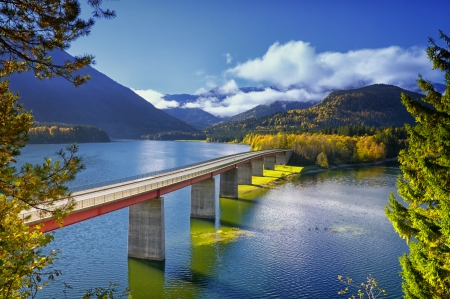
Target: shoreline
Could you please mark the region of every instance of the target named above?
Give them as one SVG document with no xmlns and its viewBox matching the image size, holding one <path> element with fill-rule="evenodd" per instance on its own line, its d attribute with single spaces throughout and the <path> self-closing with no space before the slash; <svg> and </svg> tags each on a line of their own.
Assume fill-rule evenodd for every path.
<svg viewBox="0 0 450 299">
<path fill-rule="evenodd" d="M 335 169 L 359 166 L 375 166 L 391 162 L 396 162 L 398 158 L 388 158 L 379 161 L 373 162 L 367 162 L 354 164 L 348 163 L 342 164 L 332 165 L 328 168 L 323 168 L 317 165 L 305 166 L 281 165 L 276 165 L 275 170 L 264 170 L 264 172 L 268 172 L 268 175 L 265 175 L 261 177 L 259 176 L 252 176 L 252 185 L 239 185 L 239 190 L 238 192 L 239 196 L 252 192 L 260 191 L 266 189 L 270 189 L 275 186 L 279 185 L 293 178 L 302 174 L 317 173 Z M 300 168 L 300 171 L 292 171 L 293 169 L 297 169 Z M 278 176 L 274 176 L 277 172 L 280 174 Z M 255 179 L 256 183 L 253 183 L 253 179 Z M 272 176 L 269 175 L 272 172 Z"/>
<path fill-rule="evenodd" d="M 346 163 L 342 164 L 332 165 L 328 168 L 322 168 L 319 166 L 315 169 L 307 170 L 301 173 L 311 173 L 324 171 L 337 169 L 342 168 L 360 166 L 375 166 L 391 162 L 398 162 L 397 158 L 387 158 L 382 160 L 374 162 L 366 162 L 353 164 L 351 163 Z"/>
</svg>

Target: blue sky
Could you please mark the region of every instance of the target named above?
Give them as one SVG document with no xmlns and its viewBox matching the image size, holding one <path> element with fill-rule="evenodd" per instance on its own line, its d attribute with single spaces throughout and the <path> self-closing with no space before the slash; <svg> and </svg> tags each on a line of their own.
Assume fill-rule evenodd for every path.
<svg viewBox="0 0 450 299">
<path fill-rule="evenodd" d="M 233 98 L 224 106 L 207 99 L 196 106 L 218 115 L 229 115 L 254 104 L 267 103 L 278 97 L 284 97 L 289 100 L 317 99 L 323 96 L 321 90 L 328 88 L 344 88 L 352 82 L 403 84 L 415 79 L 418 73 L 438 82 L 442 76 L 430 72 L 431 65 L 427 60 L 423 50 L 428 44 L 428 37 L 438 38 L 438 28 L 450 35 L 450 0 L 415 1 L 391 0 L 364 1 L 329 0 L 315 1 L 277 1 L 255 0 L 204 1 L 196 0 L 184 1 L 121 0 L 117 1 L 104 1 L 104 6 L 116 10 L 117 16 L 114 20 L 99 20 L 94 27 L 90 36 L 81 38 L 72 45 L 68 52 L 73 55 L 88 53 L 95 55 L 97 63 L 94 67 L 119 83 L 139 91 L 158 107 L 158 99 L 163 94 L 188 93 L 200 93 L 220 86 L 224 92 L 237 92 L 236 87 L 253 86 L 276 86 L 289 90 L 296 86 L 297 93 L 260 96 L 260 98 Z M 89 13 L 89 7 L 83 6 L 83 13 Z M 159 107 L 168 106 L 163 102 L 159 102 Z"/>
</svg>

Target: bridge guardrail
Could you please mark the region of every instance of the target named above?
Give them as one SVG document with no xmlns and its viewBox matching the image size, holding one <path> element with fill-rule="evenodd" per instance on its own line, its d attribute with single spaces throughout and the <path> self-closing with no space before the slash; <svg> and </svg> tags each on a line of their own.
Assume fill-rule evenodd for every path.
<svg viewBox="0 0 450 299">
<path fill-rule="evenodd" d="M 186 168 L 194 167 L 206 163 L 210 163 L 221 159 L 225 159 L 234 156 L 239 155 L 248 154 L 248 152 L 244 152 L 242 153 L 234 154 L 216 158 L 205 161 L 194 163 L 172 168 L 147 173 L 138 175 L 115 179 L 99 182 L 93 183 L 74 186 L 69 187 L 69 191 L 72 193 L 91 189 L 127 182 L 145 178 L 155 176 L 172 172 Z"/>
<path fill-rule="evenodd" d="M 222 169 L 246 160 L 272 152 L 277 152 L 281 150 L 270 150 L 272 151 L 257 152 L 253 155 L 248 156 L 249 152 L 245 152 L 245 158 L 241 158 L 235 159 L 219 166 L 209 167 L 205 169 L 185 174 L 181 173 L 201 164 L 209 164 L 221 159 L 237 158 L 237 155 L 231 155 L 194 164 L 176 168 L 175 170 L 171 169 L 171 171 L 158 171 L 156 175 L 157 176 L 161 174 L 179 171 L 180 175 L 169 179 L 165 179 L 147 184 L 141 185 L 130 189 L 118 191 L 82 200 L 76 201 L 74 211 L 87 209 L 87 208 L 126 198 L 133 195 L 150 191 L 156 190 L 169 185 L 187 180 Z M 22 219 L 27 223 L 33 223 L 49 217 L 45 215 L 41 215 L 36 211 L 22 212 Z M 136 180 L 143 179 L 142 175 L 138 175 Z M 130 181 L 130 184 L 136 182 Z M 240 157 L 242 154 L 238 154 Z M 150 175 L 148 178 L 151 179 Z"/>
</svg>

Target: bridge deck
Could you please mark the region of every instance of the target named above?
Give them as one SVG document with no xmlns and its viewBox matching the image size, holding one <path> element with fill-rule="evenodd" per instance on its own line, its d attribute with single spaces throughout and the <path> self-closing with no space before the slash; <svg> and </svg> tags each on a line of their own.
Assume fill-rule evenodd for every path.
<svg viewBox="0 0 450 299">
<path fill-rule="evenodd" d="M 147 200 L 158 197 L 162 195 L 196 183 L 247 163 L 253 160 L 284 153 L 289 150 L 267 150 L 265 151 L 247 152 L 212 160 L 193 166 L 188 166 L 175 171 L 165 173 L 136 180 L 77 192 L 73 193 L 72 195 L 76 203 L 75 208 L 71 213 L 64 221 L 65 226 L 123 208 Z M 43 214 L 34 208 L 26 211 L 22 211 L 20 215 L 28 225 L 35 225 L 41 223 L 45 223 L 45 232 L 59 227 L 52 219 L 49 214 Z M 62 206 L 67 203 L 67 199 L 63 199 L 58 206 Z"/>
</svg>

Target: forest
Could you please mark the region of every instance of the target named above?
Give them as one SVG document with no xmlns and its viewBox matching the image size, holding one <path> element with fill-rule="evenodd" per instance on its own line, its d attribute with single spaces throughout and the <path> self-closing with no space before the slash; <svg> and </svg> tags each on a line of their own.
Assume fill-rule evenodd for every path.
<svg viewBox="0 0 450 299">
<path fill-rule="evenodd" d="M 150 134 L 141 136 L 141 139 L 148 140 L 204 140 L 206 139 L 206 135 L 202 132 L 199 131 L 195 132 L 169 131 L 171 132 L 162 132 L 154 134 Z"/>
<path fill-rule="evenodd" d="M 374 130 L 371 135 L 365 134 L 361 136 L 354 135 L 349 137 L 344 134 L 305 133 L 297 134 L 290 133 L 264 134 L 251 133 L 245 136 L 243 143 L 250 145 L 252 150 L 260 150 L 280 148 L 292 148 L 294 153 L 291 159 L 291 164 L 306 165 L 317 164 L 322 167 L 327 168 L 331 165 L 346 163 L 355 163 L 374 162 L 382 160 L 386 158 L 395 158 L 401 149 L 405 148 L 404 130 L 392 127 L 388 128 Z M 349 132 L 353 128 L 347 127 L 335 131 Z"/>
<path fill-rule="evenodd" d="M 93 126 L 85 125 L 76 125 L 56 123 L 37 123 L 29 129 L 29 139 L 28 143 L 40 144 L 43 143 L 72 143 L 76 142 L 78 143 L 99 142 L 110 142 L 110 139 L 104 130 Z"/>
<path fill-rule="evenodd" d="M 263 117 L 253 117 L 238 121 L 223 122 L 203 129 L 210 142 L 240 142 L 250 132 L 262 134 L 275 134 L 279 132 L 300 134 L 306 132 L 321 132 L 326 129 L 333 129 L 346 126 L 363 127 L 402 127 L 406 123 L 413 124 L 414 120 L 400 101 L 402 92 L 416 99 L 421 98 L 421 94 L 408 91 L 392 85 L 376 84 L 357 89 L 337 91 L 331 93 L 316 105 L 305 109 L 290 110 Z"/>
</svg>

